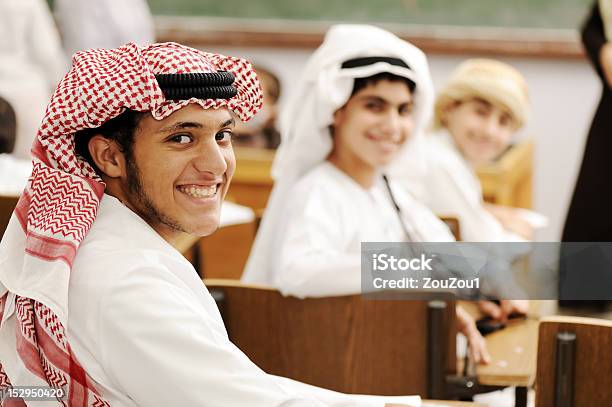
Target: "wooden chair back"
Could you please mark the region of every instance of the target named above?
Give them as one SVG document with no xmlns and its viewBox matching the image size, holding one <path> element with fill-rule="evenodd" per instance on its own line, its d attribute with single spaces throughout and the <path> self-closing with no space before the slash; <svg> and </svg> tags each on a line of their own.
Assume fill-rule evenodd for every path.
<svg viewBox="0 0 612 407">
<path fill-rule="evenodd" d="M 550 407 L 612 406 L 612 343 L 612 321 L 589 318 L 569 317 L 549 317 L 542 320 L 539 327 L 538 358 L 536 382 L 536 407 Z"/>
<path fill-rule="evenodd" d="M 250 222 L 227 226 L 220 228 L 213 234 L 200 239 L 198 244 L 199 252 L 199 271 L 201 276 L 205 278 L 220 279 L 240 279 L 247 262 L 256 232 L 256 220 Z"/>
<path fill-rule="evenodd" d="M 508 206 L 528 208 L 532 208 L 532 189 L 534 145 L 533 140 L 527 138 L 512 146 L 505 152 L 494 162 L 476 168 L 476 172 L 482 187 L 483 195 L 484 200 L 491 203 Z"/>
<path fill-rule="evenodd" d="M 253 209 L 256 213 L 261 212 L 265 209 L 270 194 L 273 187 L 273 180 L 271 176 L 271 169 L 274 158 L 275 151 L 255 148 L 236 147 L 235 152 L 237 163 L 236 169 L 226 199 L 241 205 L 247 206 Z"/>
<path fill-rule="evenodd" d="M 456 373 L 455 304 L 453 295 L 449 293 L 428 293 L 428 299 L 435 295 L 441 322 L 434 341 L 430 341 L 429 302 L 422 293 L 412 296 L 420 300 L 371 300 L 358 295 L 322 298 L 301 299 L 282 296 L 278 291 L 264 287 L 246 286 L 234 281 L 204 280 L 207 287 L 217 295 L 222 294 L 224 298 L 220 307 L 231 340 L 256 364 L 269 373 L 284 376 L 315 385 L 343 392 L 353 393 L 394 395 L 405 394 L 432 395 L 430 375 L 436 374 L 427 362 L 439 357 L 439 377 Z"/>
<path fill-rule="evenodd" d="M 12 214 L 20 197 L 16 196 L 0 196 L 0 240 L 2 236 L 3 236 Z"/>
<path fill-rule="evenodd" d="M 445 223 L 453 235 L 456 241 L 462 241 L 461 234 L 460 222 L 457 217 L 447 216 L 440 216 L 439 218 Z"/>
</svg>

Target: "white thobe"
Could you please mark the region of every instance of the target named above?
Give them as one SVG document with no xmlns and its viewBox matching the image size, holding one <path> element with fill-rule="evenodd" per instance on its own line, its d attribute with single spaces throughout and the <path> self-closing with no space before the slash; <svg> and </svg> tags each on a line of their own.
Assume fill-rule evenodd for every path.
<svg viewBox="0 0 612 407">
<path fill-rule="evenodd" d="M 279 216 L 287 221 L 274 238 L 277 252 L 270 261 L 272 272 L 272 284 L 285 294 L 301 297 L 318 297 L 336 295 L 355 294 L 361 292 L 361 242 L 401 242 L 407 239 L 398 214 L 381 178 L 371 189 L 366 189 L 326 160 L 312 169 L 295 185 L 281 213 L 268 213 L 264 216 Z M 402 220 L 412 240 L 424 242 L 445 242 L 455 240 L 446 225 L 429 210 L 390 182 L 394 197 L 401 209 Z"/>
<path fill-rule="evenodd" d="M 410 177 L 409 162 L 405 174 L 406 182 L 402 182 L 416 197 L 438 215 L 457 217 L 459 221 L 462 240 L 472 242 L 486 242 L 525 241 L 517 235 L 504 229 L 501 223 L 489 212 L 485 209 L 480 182 L 474 170 L 463 157 L 448 133 L 443 132 L 425 137 L 423 151 L 427 160 L 427 172 L 425 176 Z"/>
<path fill-rule="evenodd" d="M 62 50 L 59 35 L 45 0 L 0 0 L 0 95 L 10 103 L 15 111 L 17 120 L 17 138 L 13 153 L 20 158 L 29 158 L 31 146 L 42 120 L 52 92 L 66 70 L 65 57 Z"/>
<path fill-rule="evenodd" d="M 419 403 L 419 398 L 387 398 L 367 396 L 350 396 L 318 388 L 264 373 L 230 342 L 215 302 L 189 262 L 163 239 L 145 222 L 116 199 L 105 195 L 101 202 L 97 218 L 78 251 L 70 277 L 67 337 L 77 359 L 111 406 L 324 406 L 382 405 L 386 402 Z"/>
</svg>

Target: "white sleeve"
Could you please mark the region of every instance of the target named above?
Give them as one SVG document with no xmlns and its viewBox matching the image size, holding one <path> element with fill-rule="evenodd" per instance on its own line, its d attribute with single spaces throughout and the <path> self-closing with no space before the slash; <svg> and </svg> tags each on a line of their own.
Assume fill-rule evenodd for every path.
<svg viewBox="0 0 612 407">
<path fill-rule="evenodd" d="M 347 400 L 347 395 L 345 394 L 324 389 L 286 378 L 275 376 L 270 376 L 275 378 L 278 384 L 287 390 L 295 394 L 309 395 L 323 401 L 328 405 L 332 405 L 336 407 L 347 407 L 355 405 L 364 406 L 383 406 L 387 403 L 397 404 L 408 407 L 417 407 L 421 406 L 421 400 L 420 396 L 382 396 L 360 395 L 351 395 L 350 400 Z"/>
<path fill-rule="evenodd" d="M 470 242 L 485 242 L 508 241 L 510 236 L 503 227 L 483 206 L 481 201 L 473 202 L 468 195 L 468 192 L 455 182 L 450 170 L 439 164 L 432 173 L 430 181 L 429 200 L 430 207 L 440 216 L 456 216 L 459 220 L 462 240 Z"/>
<path fill-rule="evenodd" d="M 383 398 L 365 399 L 333 392 L 268 375 L 256 366 L 230 342 L 221 321 L 203 311 L 201 300 L 187 288 L 175 284 L 164 275 L 168 270 L 147 269 L 130 272 L 100 303 L 102 314 L 99 320 L 101 355 L 105 368 L 117 387 L 138 405 L 151 407 L 175 405 L 184 406 L 260 406 L 270 407 L 335 406 L 383 406 Z"/>
<path fill-rule="evenodd" d="M 402 211 L 402 218 L 407 228 L 416 233 L 415 238 L 418 238 L 420 242 L 452 242 L 456 240 L 447 225 L 427 206 L 413 196 L 409 189 L 405 189 L 393 181 L 391 185 L 393 192 Z"/>
<path fill-rule="evenodd" d="M 287 222 L 284 232 L 279 235 L 276 244 L 278 250 L 277 263 L 273 265 L 275 272 L 274 285 L 285 295 L 291 295 L 299 297 L 319 297 L 356 294 L 361 293 L 361 258 L 359 252 L 347 253 L 345 248 L 350 238 L 355 225 L 347 225 L 343 219 L 342 207 L 338 205 L 334 196 L 327 196 L 319 189 L 313 188 L 304 202 L 300 202 L 299 193 L 290 203 L 286 216 Z"/>
</svg>

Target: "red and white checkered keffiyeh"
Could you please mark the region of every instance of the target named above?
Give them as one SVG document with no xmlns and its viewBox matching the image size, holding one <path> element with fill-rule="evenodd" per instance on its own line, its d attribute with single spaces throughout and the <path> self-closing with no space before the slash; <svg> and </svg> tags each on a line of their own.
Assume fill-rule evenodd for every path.
<svg viewBox="0 0 612 407">
<path fill-rule="evenodd" d="M 14 385 L 65 387 L 68 397 L 60 403 L 72 406 L 108 406 L 75 358 L 66 337 L 69 274 L 80 243 L 86 235 L 96 217 L 97 209 L 105 187 L 88 163 L 76 156 L 74 149 L 74 133 L 85 128 L 95 128 L 129 108 L 136 111 L 151 111 L 153 118 L 162 119 L 190 103 L 197 103 L 204 108 L 229 107 L 243 122 L 249 119 L 261 108 L 262 94 L 256 75 L 250 64 L 242 59 L 207 53 L 174 43 L 154 44 L 143 48 L 131 43 L 114 50 L 90 50 L 74 54 L 72 68 L 60 83 L 50 102 L 33 147 L 33 172 L 21 197 L 0 245 L 0 390 Z M 154 75 L 159 74 L 206 72 L 228 71 L 234 75 L 238 94 L 231 99 L 194 99 L 179 101 L 166 101 Z M 25 405 L 22 400 L 10 401 L 15 405 Z"/>
</svg>

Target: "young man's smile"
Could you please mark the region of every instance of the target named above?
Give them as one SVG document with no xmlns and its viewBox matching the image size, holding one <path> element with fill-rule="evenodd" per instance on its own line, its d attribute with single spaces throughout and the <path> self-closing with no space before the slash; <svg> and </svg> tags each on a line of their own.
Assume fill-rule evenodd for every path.
<svg viewBox="0 0 612 407">
<path fill-rule="evenodd" d="M 195 200 L 195 202 L 205 202 L 211 198 L 219 197 L 217 193 L 222 185 L 224 184 L 223 180 L 219 180 L 219 182 L 207 183 L 192 183 L 180 185 L 175 188 L 180 192 Z"/>
</svg>

